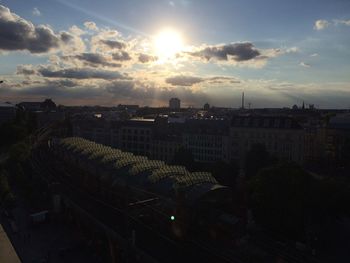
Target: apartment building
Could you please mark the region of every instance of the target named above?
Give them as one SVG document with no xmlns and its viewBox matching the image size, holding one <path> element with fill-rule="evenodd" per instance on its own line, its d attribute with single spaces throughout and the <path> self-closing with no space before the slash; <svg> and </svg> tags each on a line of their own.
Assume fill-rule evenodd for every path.
<svg viewBox="0 0 350 263">
<path fill-rule="evenodd" d="M 264 145 L 267 151 L 271 154 L 285 160 L 300 163 L 304 162 L 304 152 L 305 134 L 304 130 L 294 119 L 289 117 L 269 116 L 237 116 L 232 118 L 230 129 L 230 157 L 243 163 L 246 153 L 250 150 L 252 145 L 256 144 L 260 144 Z"/>
</svg>

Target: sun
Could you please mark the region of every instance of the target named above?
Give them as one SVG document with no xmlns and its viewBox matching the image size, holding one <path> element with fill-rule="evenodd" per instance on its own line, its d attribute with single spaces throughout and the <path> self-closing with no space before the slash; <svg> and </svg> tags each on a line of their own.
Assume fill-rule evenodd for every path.
<svg viewBox="0 0 350 263">
<path fill-rule="evenodd" d="M 154 46 L 155 52 L 159 59 L 159 60 L 164 61 L 176 57 L 174 56 L 182 50 L 183 50 L 184 46 L 183 39 L 180 33 L 172 29 L 164 29 L 158 33 L 154 38 Z"/>
</svg>

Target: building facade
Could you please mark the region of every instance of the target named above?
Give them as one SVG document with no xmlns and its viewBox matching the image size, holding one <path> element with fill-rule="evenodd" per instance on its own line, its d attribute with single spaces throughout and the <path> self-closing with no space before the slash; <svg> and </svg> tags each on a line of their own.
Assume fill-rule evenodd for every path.
<svg viewBox="0 0 350 263">
<path fill-rule="evenodd" d="M 0 103 L 0 124 L 1 124 L 5 122 L 10 121 L 14 119 L 15 119 L 16 115 L 16 106 L 13 105 L 9 103 Z"/>
<path fill-rule="evenodd" d="M 305 145 L 307 136 L 305 130 L 291 117 L 237 116 L 230 119 L 187 119 L 182 122 L 170 122 L 168 117 L 161 117 L 154 119 L 134 119 L 123 121 L 112 121 L 101 118 L 84 118 L 72 121 L 73 135 L 81 137 L 130 152 L 146 156 L 155 159 L 171 162 L 179 148 L 183 147 L 190 150 L 196 162 L 213 163 L 220 161 L 229 162 L 233 160 L 243 164 L 247 153 L 254 144 L 262 144 L 270 154 L 282 159 L 302 164 L 306 154 Z"/>
<path fill-rule="evenodd" d="M 262 144 L 270 154 L 284 160 L 296 162 L 301 164 L 304 160 L 305 131 L 295 120 L 289 117 L 268 116 L 239 116 L 232 118 L 230 129 L 230 145 L 231 143 L 230 157 L 243 163 L 245 156 L 254 144 Z"/>
</svg>

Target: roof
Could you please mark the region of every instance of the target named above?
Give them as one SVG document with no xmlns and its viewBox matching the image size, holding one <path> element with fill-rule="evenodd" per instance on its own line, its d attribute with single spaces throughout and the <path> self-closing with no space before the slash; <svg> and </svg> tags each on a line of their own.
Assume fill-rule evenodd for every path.
<svg viewBox="0 0 350 263">
<path fill-rule="evenodd" d="M 136 155 L 106 146 L 77 137 L 71 137 L 63 139 L 54 140 L 54 147 L 60 148 L 64 155 L 71 154 L 76 156 L 87 163 L 86 168 L 92 165 L 110 172 L 110 176 L 99 172 L 96 175 L 101 177 L 101 180 L 109 180 L 109 182 L 104 182 L 113 187 L 120 185 L 128 185 L 143 189 L 152 192 L 156 194 L 173 198 L 180 193 L 184 193 L 184 196 L 192 203 L 206 195 L 211 191 L 226 188 L 219 185 L 215 178 L 209 173 L 205 172 L 198 172 L 192 173 L 182 166 L 176 166 L 166 165 L 163 161 L 150 160 L 146 157 Z"/>
<path fill-rule="evenodd" d="M 220 135 L 224 134 L 228 134 L 229 128 L 229 121 L 224 119 L 189 119 L 185 121 L 185 126 L 184 128 L 186 133 L 201 134 L 208 134 L 213 135 L 220 134 Z"/>
<path fill-rule="evenodd" d="M 15 108 L 16 106 L 12 104 L 8 103 L 0 103 L 0 107 L 9 108 Z"/>
<path fill-rule="evenodd" d="M 231 127 L 253 128 L 278 129 L 302 129 L 302 126 L 294 119 L 290 117 L 284 116 L 236 116 L 232 118 L 231 123 Z"/>
</svg>

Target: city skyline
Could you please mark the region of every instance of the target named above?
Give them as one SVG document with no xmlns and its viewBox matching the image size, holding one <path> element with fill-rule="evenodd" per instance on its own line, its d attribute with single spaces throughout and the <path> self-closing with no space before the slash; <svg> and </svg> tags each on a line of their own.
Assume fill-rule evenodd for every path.
<svg viewBox="0 0 350 263">
<path fill-rule="evenodd" d="M 251 103 L 252 107 L 279 107 L 314 103 L 318 108 L 349 108 L 350 90 L 350 54 L 347 48 L 350 43 L 350 1 L 298 1 L 294 2 L 270 0 L 263 3 L 259 1 L 159 1 L 103 1 L 97 5 L 95 1 L 66 0 L 38 1 L 4 1 L 0 2 L 0 80 L 4 81 L 0 88 L 1 101 L 40 100 L 49 96 L 62 105 L 115 105 L 122 103 L 156 106 L 165 106 L 171 97 L 179 97 L 184 106 L 201 106 L 208 101 L 210 105 L 239 108 L 242 92 L 246 93 L 246 104 Z"/>
</svg>

